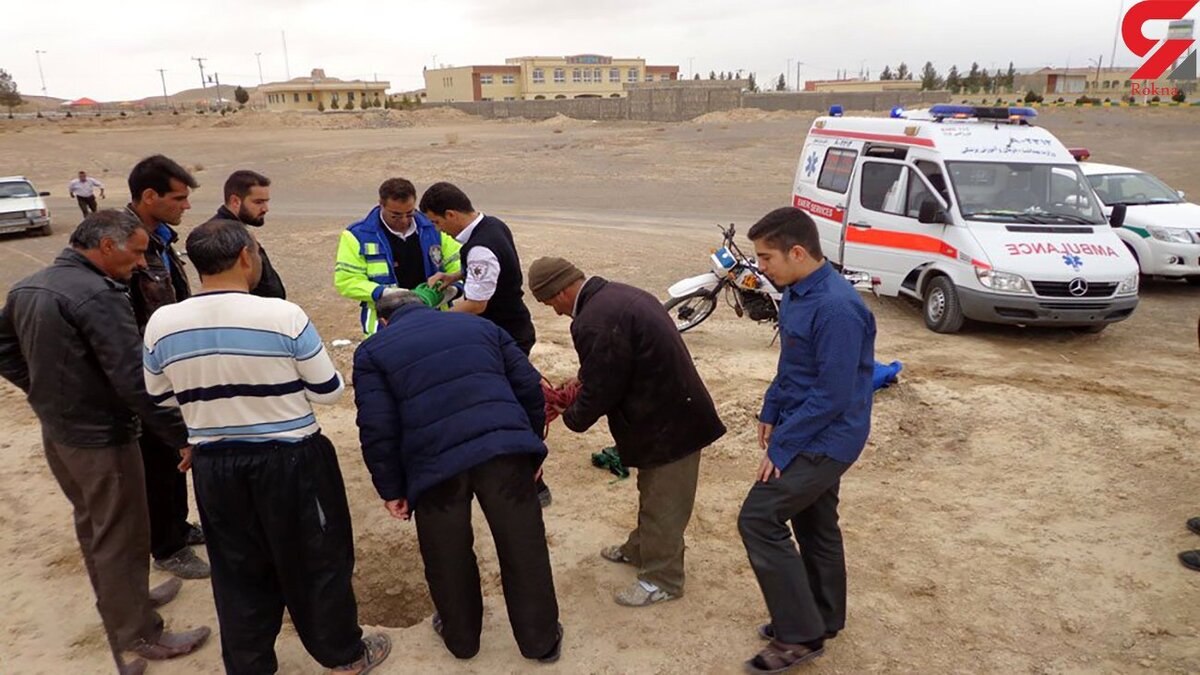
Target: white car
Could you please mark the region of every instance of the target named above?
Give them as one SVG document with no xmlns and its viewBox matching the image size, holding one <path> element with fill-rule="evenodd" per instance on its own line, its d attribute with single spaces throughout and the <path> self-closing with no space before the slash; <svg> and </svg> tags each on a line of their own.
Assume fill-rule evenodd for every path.
<svg viewBox="0 0 1200 675">
<path fill-rule="evenodd" d="M 1117 229 L 1116 233 L 1137 258 L 1142 275 L 1181 278 L 1194 285 L 1200 285 L 1200 205 L 1185 201 L 1183 192 L 1174 190 L 1153 175 L 1135 169 L 1111 165 L 1083 162 L 1079 165 L 1107 210 L 1118 204 L 1126 204 L 1127 212 L 1123 227 Z"/>
<path fill-rule="evenodd" d="M 42 198 L 50 195 L 49 191 L 38 193 L 31 182 L 22 176 L 0 177 L 0 234 L 31 231 L 41 235 L 51 235 L 50 212 Z"/>
</svg>

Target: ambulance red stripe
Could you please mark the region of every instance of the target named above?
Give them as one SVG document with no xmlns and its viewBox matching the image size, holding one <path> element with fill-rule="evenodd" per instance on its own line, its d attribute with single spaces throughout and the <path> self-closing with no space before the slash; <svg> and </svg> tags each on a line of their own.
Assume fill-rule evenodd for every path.
<svg viewBox="0 0 1200 675">
<path fill-rule="evenodd" d="M 918 138 L 901 135 L 891 135 L 823 129 L 812 129 L 811 133 L 816 135 L 845 138 L 859 140 L 885 142 L 919 146 L 924 147 L 936 147 L 933 139 Z"/>
<path fill-rule="evenodd" d="M 863 229 L 848 226 L 845 237 L 846 242 L 879 247 L 933 253 L 952 259 L 966 261 L 965 257 L 961 258 L 957 249 L 946 242 L 937 238 L 924 235 L 877 229 L 879 228 Z M 970 259 L 971 265 L 983 269 L 991 269 L 990 265 L 978 260 Z"/>
</svg>

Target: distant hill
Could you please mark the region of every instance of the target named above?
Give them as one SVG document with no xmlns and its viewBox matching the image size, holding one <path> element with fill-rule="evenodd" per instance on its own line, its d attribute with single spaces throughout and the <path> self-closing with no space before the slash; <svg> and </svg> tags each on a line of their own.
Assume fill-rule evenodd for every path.
<svg viewBox="0 0 1200 675">
<path fill-rule="evenodd" d="M 24 93 L 20 94 L 25 103 L 21 106 L 14 108 L 14 112 L 35 112 L 40 109 L 50 110 L 51 109 L 58 109 L 65 100 L 60 98 L 50 97 L 35 96 Z"/>
<path fill-rule="evenodd" d="M 203 89 L 199 88 L 189 89 L 174 93 L 169 96 L 172 105 L 184 107 L 191 107 L 204 102 L 209 102 L 215 105 L 218 99 L 217 94 L 217 87 L 213 85 Z M 238 85 L 221 83 L 220 94 L 224 101 L 232 103 L 236 102 L 234 93 Z M 132 103 L 141 104 L 152 107 L 162 105 L 163 99 L 161 95 L 145 97 Z M 256 87 L 245 87 L 253 99 L 256 92 Z"/>
</svg>

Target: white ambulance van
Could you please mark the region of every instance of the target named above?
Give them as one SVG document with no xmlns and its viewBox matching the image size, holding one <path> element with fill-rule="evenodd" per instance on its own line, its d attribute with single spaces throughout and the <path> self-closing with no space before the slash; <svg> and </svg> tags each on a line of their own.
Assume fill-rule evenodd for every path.
<svg viewBox="0 0 1200 675">
<path fill-rule="evenodd" d="M 794 182 L 793 205 L 811 214 L 819 229 L 824 254 L 847 273 L 856 272 L 877 293 L 890 296 L 906 295 L 922 301 L 926 326 L 939 333 L 956 333 L 967 319 L 990 323 L 1079 327 L 1094 332 L 1131 316 L 1138 303 L 1138 265 L 1112 229 L 1122 224 L 1125 210 L 1117 207 L 1109 220 L 1074 157 L 1052 134 L 1031 124 L 1037 113 L 1031 109 L 944 105 L 921 111 L 893 110 L 890 118 L 845 118 L 839 106 L 814 122 L 803 148 Z"/>
</svg>

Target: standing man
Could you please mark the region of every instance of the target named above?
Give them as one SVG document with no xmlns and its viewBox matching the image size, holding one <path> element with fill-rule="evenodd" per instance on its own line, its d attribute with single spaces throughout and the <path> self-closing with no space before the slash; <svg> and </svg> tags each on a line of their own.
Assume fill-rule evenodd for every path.
<svg viewBox="0 0 1200 675">
<path fill-rule="evenodd" d="M 248 226 L 258 228 L 264 225 L 270 198 L 269 188 L 271 183 L 266 176 L 250 170 L 237 170 L 229 176 L 224 186 L 224 203 L 217 211 L 216 215 L 209 221 L 223 219 L 239 221 Z M 273 267 L 264 248 L 259 243 L 259 249 L 262 261 L 262 276 L 260 282 L 250 290 L 252 294 L 262 297 L 286 299 L 286 290 L 280 277 Z"/>
<path fill-rule="evenodd" d="M 134 270 L 144 265 L 149 238 L 136 221 L 121 211 L 106 210 L 87 216 L 71 236 L 69 245 L 51 266 L 15 284 L 0 315 L 0 375 L 24 391 L 42 426 L 44 451 L 52 473 L 73 506 L 76 532 L 99 612 L 119 673 L 141 673 L 146 661 L 124 664 L 120 652 L 128 650 L 150 659 L 174 658 L 194 651 L 209 637 L 208 627 L 178 634 L 166 633 L 155 608 L 171 600 L 181 585 L 178 579 L 149 591 L 149 531 L 143 467 L 138 446 L 139 418 L 160 437 L 182 472 L 187 464 L 186 430 L 177 412 L 157 408 L 146 391 L 138 363 L 141 350 L 137 327 L 126 296 L 126 286 Z"/>
<path fill-rule="evenodd" d="M 440 233 L 426 217 L 417 211 L 415 186 L 405 178 L 390 178 L 379 186 L 379 204 L 362 220 L 352 224 L 341 234 L 333 283 L 342 296 L 360 302 L 361 311 L 360 318 L 364 335 L 370 336 L 378 329 L 375 305 L 386 287 L 412 289 L 439 273 L 455 274 L 460 270 L 459 245 L 453 237 Z"/>
<path fill-rule="evenodd" d="M 147 390 L 161 405 L 180 407 L 194 451 L 195 489 L 213 568 L 213 590 L 221 631 L 222 655 L 227 673 L 275 673 L 278 665 L 274 650 L 285 606 L 307 651 L 325 667 L 342 674 L 370 671 L 387 657 L 391 645 L 385 633 L 363 639 L 351 582 L 354 560 L 352 528 L 344 486 L 334 447 L 321 433 L 311 403 L 331 404 L 340 399 L 344 386 L 313 324 L 298 306 L 283 300 L 257 297 L 248 292 L 260 282 L 261 262 L 256 243 L 243 223 L 218 219 L 197 227 L 187 238 L 187 251 L 201 278 L 202 292 L 193 298 L 159 309 L 146 328 L 144 362 Z"/>
<path fill-rule="evenodd" d="M 84 217 L 97 211 L 97 201 L 94 194 L 94 189 L 99 188 L 101 199 L 105 198 L 104 184 L 96 179 L 88 176 L 85 171 L 79 171 L 77 179 L 71 181 L 68 188 L 69 194 L 77 199 L 78 204 Z"/>
<path fill-rule="evenodd" d="M 608 561 L 632 565 L 638 569 L 638 581 L 614 594 L 617 604 L 641 608 L 684 595 L 684 533 L 694 506 L 701 450 L 723 436 L 726 430 L 675 324 L 658 299 L 640 289 L 596 277 L 588 278 L 573 264 L 561 258 L 540 258 L 532 264 L 529 274 L 531 292 L 537 300 L 553 308 L 558 315 L 572 317 L 571 334 L 580 363 L 579 376 L 582 386 L 575 402 L 561 412 L 565 425 L 581 434 L 606 415 L 623 465 L 638 468 L 639 522 L 624 544 L 606 547 L 600 554 Z"/>
<path fill-rule="evenodd" d="M 777 375 L 767 391 L 759 420 L 759 441 L 764 453 L 755 483 L 742 507 L 737 524 L 772 620 L 758 631 L 771 642 L 746 665 L 750 671 L 775 672 L 815 659 L 824 653 L 824 643 L 844 628 L 846 612 L 846 574 L 843 543 L 837 513 L 840 479 L 860 455 L 869 436 L 873 388 L 875 321 L 855 289 L 823 258 L 816 226 L 801 209 L 787 207 L 770 212 L 749 230 L 761 268 L 777 287 L 785 288 L 780 317 L 781 349 Z"/>
<path fill-rule="evenodd" d="M 155 155 L 138 162 L 128 179 L 132 200 L 127 209 L 142 225 L 149 238 L 145 267 L 135 271 L 130 288 L 134 313 L 139 327 L 143 332 L 152 315 L 160 308 L 184 300 L 191 295 L 184 263 L 172 245 L 179 237 L 173 228 L 180 224 L 184 212 L 190 208 L 189 192 L 199 184 L 184 168 L 165 156 Z M 150 517 L 151 547 L 155 567 L 185 579 L 207 578 L 210 572 L 208 564 L 194 553 L 190 546 L 205 543 L 201 530 L 187 521 L 189 509 L 186 476 L 176 470 L 170 449 L 151 431 L 140 438 L 145 468 L 145 478 Z"/>
<path fill-rule="evenodd" d="M 389 513 L 404 521 L 415 511 L 419 543 L 431 596 L 437 610 L 433 625 L 450 651 L 462 660 L 478 653 L 483 614 L 479 573 L 473 548 L 472 500 L 477 497 L 494 538 L 510 624 L 523 657 L 551 663 L 559 658 L 562 636 L 543 520 L 532 474 L 548 453 L 539 433 L 546 420 L 540 376 L 506 331 L 477 317 L 436 311 L 424 305 L 416 293 L 390 289 L 377 304 L 384 329 L 358 347 L 354 360 L 354 383 L 361 443 L 366 464 Z"/>
<path fill-rule="evenodd" d="M 536 334 L 530 313 L 523 300 L 523 272 L 511 231 L 502 220 L 476 211 L 467 195 L 456 186 L 447 182 L 439 182 L 431 186 L 422 196 L 420 210 L 443 232 L 453 237 L 461 245 L 462 271 L 436 274 L 427 281 L 432 288 L 463 281 L 463 296 L 450 310 L 478 315 L 491 321 L 509 333 L 526 357 L 530 354 L 536 341 Z M 537 484 L 539 500 L 544 508 L 552 503 L 552 493 L 539 473 Z"/>
</svg>

